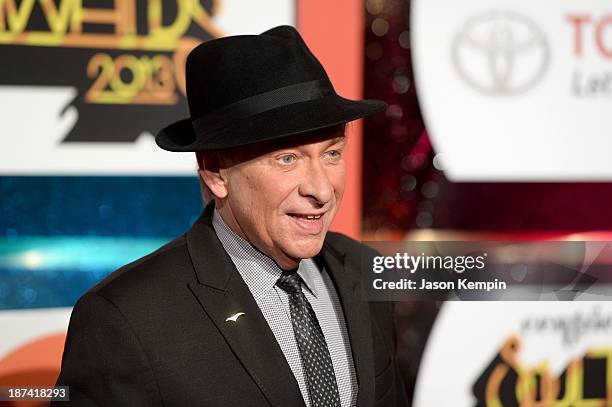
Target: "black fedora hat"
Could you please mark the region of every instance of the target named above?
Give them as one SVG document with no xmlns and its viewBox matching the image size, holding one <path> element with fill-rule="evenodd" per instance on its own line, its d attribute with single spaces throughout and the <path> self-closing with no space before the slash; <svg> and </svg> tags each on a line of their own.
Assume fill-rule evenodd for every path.
<svg viewBox="0 0 612 407">
<path fill-rule="evenodd" d="M 286 137 L 348 122 L 382 110 L 386 106 L 385 102 L 374 100 L 353 101 L 343 98 L 336 93 L 323 67 L 308 48 L 296 29 L 290 26 L 278 26 L 259 35 L 245 35 L 225 37 L 203 43 L 192 50 L 186 61 L 186 86 L 190 117 L 167 126 L 156 135 L 156 142 L 161 148 L 171 151 L 190 151 L 223 149 Z"/>
</svg>

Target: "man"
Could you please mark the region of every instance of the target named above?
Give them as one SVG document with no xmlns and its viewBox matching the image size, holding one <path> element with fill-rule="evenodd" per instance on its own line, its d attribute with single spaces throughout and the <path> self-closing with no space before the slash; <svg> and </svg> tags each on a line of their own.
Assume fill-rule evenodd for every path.
<svg viewBox="0 0 612 407">
<path fill-rule="evenodd" d="M 397 406 L 405 404 L 404 389 L 394 361 L 395 343 L 391 303 L 367 303 L 360 300 L 359 277 L 360 254 L 371 252 L 358 242 L 328 230 L 342 198 L 345 181 L 343 152 L 346 142 L 345 123 L 383 109 L 384 103 L 376 101 L 351 101 L 337 96 L 324 70 L 293 27 L 282 26 L 259 35 L 227 37 L 202 44 L 194 49 L 187 59 L 187 95 L 191 117 L 166 127 L 156 136 L 157 145 L 169 151 L 197 151 L 200 178 L 210 200 L 202 216 L 187 233 L 148 256 L 114 272 L 77 301 L 72 315 L 58 385 L 70 385 L 71 405 L 146 406 Z"/>
</svg>

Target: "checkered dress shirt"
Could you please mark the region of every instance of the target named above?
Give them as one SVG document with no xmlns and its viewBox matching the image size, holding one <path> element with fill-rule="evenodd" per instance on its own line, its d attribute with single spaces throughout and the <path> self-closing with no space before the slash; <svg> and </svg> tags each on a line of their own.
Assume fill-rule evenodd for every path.
<svg viewBox="0 0 612 407">
<path fill-rule="evenodd" d="M 215 209 L 213 217 L 213 227 L 225 250 L 229 255 L 253 296 L 276 339 L 296 379 L 307 407 L 311 406 L 304 372 L 291 321 L 288 294 L 275 285 L 282 272 L 278 265 L 270 258 L 259 251 L 248 242 L 232 231 Z M 304 281 L 302 290 L 314 310 L 328 346 L 337 382 L 342 407 L 353 407 L 356 403 L 358 388 L 351 349 L 341 304 L 332 282 L 325 269 L 320 270 L 312 259 L 304 259 L 299 264 L 298 273 Z"/>
</svg>

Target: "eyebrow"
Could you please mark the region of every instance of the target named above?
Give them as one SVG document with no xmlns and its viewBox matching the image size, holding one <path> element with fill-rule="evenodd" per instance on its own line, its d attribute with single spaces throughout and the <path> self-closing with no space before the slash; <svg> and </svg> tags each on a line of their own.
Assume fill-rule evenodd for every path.
<svg viewBox="0 0 612 407">
<path fill-rule="evenodd" d="M 346 144 L 346 139 L 348 138 L 344 135 L 342 135 L 329 139 L 329 143 L 326 145 L 325 149 L 329 148 L 330 147 L 339 143 L 343 143 L 343 148 Z M 285 146 L 278 149 L 265 154 L 263 155 L 269 155 L 271 156 L 278 153 L 283 151 L 284 150 L 294 149 L 298 149 L 302 146 L 297 145 L 293 146 L 289 145 L 291 146 Z"/>
<path fill-rule="evenodd" d="M 328 147 L 343 142 L 341 143 L 346 144 L 346 136 L 342 135 L 342 136 L 335 137 L 335 138 L 331 140 L 331 142 L 328 146 Z"/>
</svg>

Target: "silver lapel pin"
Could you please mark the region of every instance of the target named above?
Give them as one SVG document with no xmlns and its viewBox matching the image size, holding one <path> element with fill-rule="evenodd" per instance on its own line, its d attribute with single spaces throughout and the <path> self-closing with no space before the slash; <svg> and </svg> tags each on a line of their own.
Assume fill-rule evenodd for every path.
<svg viewBox="0 0 612 407">
<path fill-rule="evenodd" d="M 240 316 L 245 315 L 245 313 L 243 312 L 239 312 L 237 313 L 232 315 L 226 318 L 225 322 L 230 322 L 228 321 L 236 322 Z"/>
</svg>

